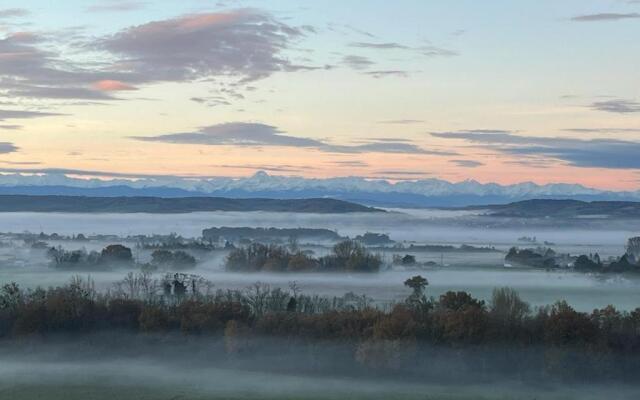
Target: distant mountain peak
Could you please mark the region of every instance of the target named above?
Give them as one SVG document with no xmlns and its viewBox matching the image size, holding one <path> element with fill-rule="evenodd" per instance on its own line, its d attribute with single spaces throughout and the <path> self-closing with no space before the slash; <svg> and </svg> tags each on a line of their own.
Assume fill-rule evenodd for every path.
<svg viewBox="0 0 640 400">
<path fill-rule="evenodd" d="M 0 194 L 114 196 L 146 196 L 169 197 L 202 196 L 296 198 L 324 197 L 360 202 L 364 204 L 383 206 L 461 206 L 483 204 L 499 204 L 538 198 L 550 198 L 588 200 L 640 200 L 640 192 L 616 192 L 596 189 L 577 184 L 564 183 L 538 184 L 530 181 L 507 185 L 492 183 L 482 183 L 472 179 L 456 182 L 433 178 L 392 182 L 386 180 L 351 176 L 326 178 L 307 178 L 296 176 L 271 175 L 265 171 L 261 170 L 248 177 L 241 178 L 219 177 L 210 178 L 152 177 L 142 177 L 138 179 L 83 179 L 56 173 L 30 174 L 0 174 Z"/>
<path fill-rule="evenodd" d="M 256 171 L 252 176 L 252 178 L 269 178 L 270 176 L 266 171 L 260 170 L 258 171 Z"/>
</svg>

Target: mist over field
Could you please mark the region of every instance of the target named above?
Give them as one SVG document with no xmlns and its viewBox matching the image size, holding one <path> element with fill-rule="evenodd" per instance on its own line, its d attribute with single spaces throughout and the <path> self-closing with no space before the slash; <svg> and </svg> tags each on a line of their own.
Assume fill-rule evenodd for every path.
<svg viewBox="0 0 640 400">
<path fill-rule="evenodd" d="M 353 347 L 348 344 L 291 342 L 272 338 L 253 337 L 247 342 L 252 352 L 225 355 L 225 342 L 217 338 L 145 335 L 141 337 L 114 332 L 108 334 L 73 337 L 52 337 L 46 340 L 30 339 L 6 344 L 0 348 L 0 397 L 16 399 L 46 398 L 51 399 L 108 399 L 112 398 L 167 399 L 183 398 L 194 399 L 417 399 L 450 400 L 493 399 L 599 399 L 605 396 L 623 400 L 637 398 L 640 388 L 627 384 L 606 385 L 597 383 L 564 382 L 544 376 L 539 369 L 539 349 L 488 347 L 476 351 L 430 348 L 421 349 L 416 363 L 396 369 L 389 375 L 359 369 L 350 362 Z M 491 366 L 490 370 L 473 367 L 482 362 Z M 401 357 L 404 349 L 398 348 Z"/>
<path fill-rule="evenodd" d="M 394 1 L 239 0 L 1 0 L 0 5 L 0 400 L 640 400 L 640 40 L 640 0 Z"/>
<path fill-rule="evenodd" d="M 520 219 L 492 218 L 477 211 L 457 211 L 426 209 L 389 209 L 388 213 L 355 213 L 333 214 L 250 212 L 203 212 L 168 214 L 48 213 L 17 212 L 13 213 L 0 213 L 0 220 L 4 232 L 56 232 L 60 234 L 95 233 L 125 236 L 139 234 L 164 234 L 175 233 L 188 237 L 201 236 L 202 229 L 217 226 L 287 227 L 328 228 L 344 235 L 353 236 L 367 231 L 388 233 L 395 241 L 412 241 L 438 243 L 501 244 L 505 246 L 515 243 L 519 236 L 535 236 L 568 247 L 601 249 L 607 251 L 607 246 L 612 246 L 614 252 L 623 249 L 626 239 L 636 233 L 633 221 L 615 220 L 587 220 L 553 221 L 541 219 Z"/>
<path fill-rule="evenodd" d="M 578 227 L 575 222 L 556 221 L 557 227 L 549 226 L 548 221 L 524 219 L 504 221 L 469 211 L 423 210 L 391 210 L 381 214 L 337 214 L 333 215 L 259 212 L 247 213 L 223 212 L 177 214 L 91 214 L 39 213 L 0 213 L 0 224 L 5 232 L 57 233 L 62 235 L 95 234 L 127 236 L 176 233 L 188 237 L 200 237 L 203 229 L 215 226 L 238 226 L 293 228 L 325 228 L 337 231 L 340 235 L 352 237 L 369 232 L 387 233 L 394 241 L 446 245 L 493 246 L 500 252 L 458 252 L 414 251 L 418 262 L 432 262 L 445 265 L 425 272 L 430 282 L 429 295 L 436 297 L 449 290 L 465 290 L 482 299 L 488 299 L 495 287 L 508 286 L 517 289 L 524 299 L 534 305 L 547 305 L 564 298 L 579 310 L 586 311 L 612 304 L 624 310 L 634 309 L 640 302 L 640 280 L 633 275 L 615 276 L 598 276 L 568 271 L 544 271 L 532 269 L 504 268 L 504 253 L 512 246 L 526 246 L 518 238 L 528 236 L 551 242 L 557 252 L 576 254 L 599 253 L 601 257 L 618 256 L 624 252 L 626 239 L 635 235 L 634 224 L 608 221 L 589 221 Z M 242 289 L 258 281 L 285 289 L 294 280 L 307 292 L 333 296 L 351 292 L 365 294 L 381 304 L 396 302 L 405 298 L 409 290 L 401 284 L 416 271 L 396 267 L 374 275 L 317 273 L 295 275 L 264 273 L 232 273 L 224 270 L 225 250 L 197 254 L 198 264 L 194 272 L 210 280 L 218 288 Z M 13 281 L 29 287 L 65 284 L 73 275 L 90 276 L 99 288 L 106 289 L 123 277 L 123 271 L 63 271 L 51 269 L 44 250 L 33 250 L 18 243 L 0 248 L 0 257 L 4 262 L 0 277 L 5 282 Z M 50 241 L 50 245 L 72 249 L 100 250 L 114 240 L 92 241 Z M 410 252 L 410 250 L 377 250 L 388 263 L 392 254 Z M 135 256 L 144 262 L 149 261 L 151 251 L 134 249 Z M 328 248 L 307 242 L 307 248 L 319 254 L 327 253 Z"/>
<path fill-rule="evenodd" d="M 413 294 L 405 282 L 419 274 L 429 279 L 424 295 L 437 305 L 446 294 L 465 292 L 492 308 L 496 288 L 511 287 L 534 313 L 562 300 L 578 311 L 587 313 L 613 305 L 621 312 L 634 312 L 640 303 L 640 278 L 634 273 L 613 274 L 587 273 L 570 269 L 548 269 L 507 265 L 504 255 L 513 247 L 550 247 L 558 253 L 584 254 L 597 253 L 603 258 L 623 255 L 627 238 L 635 235 L 634 224 L 621 221 L 583 220 L 549 221 L 542 219 L 495 218 L 476 211 L 426 210 L 396 210 L 374 214 L 316 214 L 256 212 L 248 213 L 220 212 L 169 214 L 0 213 L 0 225 L 5 233 L 0 236 L 0 282 L 14 282 L 25 290 L 62 287 L 78 279 L 89 284 L 99 297 L 123 287 L 123 279 L 132 268 L 78 269 L 57 268 L 52 263 L 49 248 L 99 253 L 112 244 L 128 246 L 137 265 L 152 264 L 154 248 L 141 247 L 141 237 L 176 234 L 186 240 L 200 240 L 204 229 L 213 227 L 326 228 L 351 239 L 369 232 L 386 233 L 395 244 L 367 248 L 381 260 L 383 268 L 375 273 L 339 272 L 241 272 L 229 270 L 227 260 L 232 250 L 222 247 L 186 250 L 196 258 L 195 267 L 184 271 L 210 283 L 206 293 L 236 291 L 249 298 L 260 290 L 299 291 L 307 295 L 345 300 L 351 292 L 357 301 L 393 315 Z M 612 387 L 616 374 L 596 379 L 585 379 L 591 375 L 562 377 L 555 372 L 590 364 L 596 369 L 616 364 L 636 366 L 636 357 L 612 355 L 584 360 L 580 350 L 569 347 L 557 350 L 537 344 L 525 346 L 508 343 L 489 343 L 479 346 L 426 345 L 415 339 L 373 339 L 373 343 L 354 336 L 337 340 L 308 337 L 280 337 L 261 333 L 266 320 L 255 324 L 256 333 L 230 329 L 229 322 L 211 333 L 147 331 L 136 335 L 118 328 L 96 333 L 40 334 L 4 339 L 0 346 L 0 398 L 23 399 L 181 399 L 430 399 L 434 400 L 509 399 L 636 399 L 640 389 L 626 377 Z M 317 257 L 331 254 L 334 242 L 299 238 L 294 246 Z M 416 266 L 397 265 L 395 256 L 413 254 Z M 159 282 L 173 271 L 150 271 L 149 279 Z M 31 233 L 47 244 L 18 239 Z"/>
</svg>

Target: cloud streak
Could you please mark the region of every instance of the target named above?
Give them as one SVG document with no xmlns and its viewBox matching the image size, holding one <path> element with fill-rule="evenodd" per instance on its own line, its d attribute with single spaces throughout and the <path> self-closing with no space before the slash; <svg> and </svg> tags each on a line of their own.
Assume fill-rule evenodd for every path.
<svg viewBox="0 0 640 400">
<path fill-rule="evenodd" d="M 635 133 L 640 132 L 640 128 L 567 128 L 562 131 L 581 133 Z"/>
<path fill-rule="evenodd" d="M 355 55 L 348 55 L 344 56 L 342 62 L 346 65 L 356 70 L 361 70 L 366 69 L 370 67 L 375 64 L 373 61 L 366 57 Z"/>
<path fill-rule="evenodd" d="M 352 42 L 348 46 L 359 48 L 365 48 L 383 50 L 387 50 L 398 49 L 402 50 L 411 49 L 411 47 L 403 45 L 393 42 L 375 43 L 369 42 Z"/>
<path fill-rule="evenodd" d="M 155 142 L 177 144 L 192 144 L 214 146 L 248 146 L 252 147 L 275 146 L 314 149 L 329 153 L 388 153 L 446 155 L 451 155 L 456 153 L 440 151 L 433 151 L 427 150 L 406 141 L 372 140 L 366 143 L 350 145 L 336 145 L 321 140 L 290 135 L 273 126 L 260 123 L 233 122 L 207 126 L 193 132 L 187 132 L 150 136 L 135 136 L 131 139 L 149 142 Z"/>
<path fill-rule="evenodd" d="M 31 111 L 19 110 L 0 110 L 0 122 L 9 119 L 24 119 L 44 117 L 53 116 L 63 115 L 63 114 L 44 112 Z"/>
<path fill-rule="evenodd" d="M 137 1 L 121 0 L 103 0 L 102 2 L 98 2 L 86 8 L 88 12 L 125 12 L 139 10 L 145 6 L 144 2 Z"/>
<path fill-rule="evenodd" d="M 510 131 L 471 130 L 469 131 L 443 132 L 430 133 L 432 136 L 444 139 L 454 139 L 463 140 L 474 145 L 500 153 L 520 158 L 524 157 L 537 162 L 546 159 L 555 159 L 577 167 L 619 169 L 640 169 L 640 142 L 612 139 L 595 139 L 589 140 L 555 137 L 540 137 L 516 135 Z"/>
<path fill-rule="evenodd" d="M 599 111 L 624 114 L 629 113 L 635 113 L 640 112 L 640 103 L 636 101 L 623 99 L 612 99 L 612 100 L 593 102 L 590 107 L 595 110 Z"/>
<path fill-rule="evenodd" d="M 458 55 L 454 51 L 431 45 L 429 45 L 414 47 L 404 45 L 394 42 L 353 42 L 348 45 L 351 47 L 376 50 L 406 50 L 413 51 L 428 57 L 442 56 L 445 57 Z"/>
<path fill-rule="evenodd" d="M 244 169 L 258 171 L 283 172 L 291 172 L 289 173 L 301 172 L 307 170 L 312 169 L 312 167 L 292 165 L 283 164 L 281 165 L 245 164 L 239 165 L 234 165 L 225 164 L 221 165 L 212 165 L 217 168 L 234 169 Z"/>
<path fill-rule="evenodd" d="M 1 163 L 9 165 L 37 165 L 41 164 L 40 162 L 36 161 L 12 161 L 2 160 L 0 163 Z"/>
<path fill-rule="evenodd" d="M 382 52 L 395 51 L 402 51 L 409 52 L 414 56 L 417 54 L 428 57 L 449 57 L 458 55 L 454 51 L 435 46 L 429 44 L 415 47 L 405 45 L 395 42 L 369 42 L 360 41 L 348 43 L 350 47 L 366 50 L 370 50 Z M 369 58 L 358 55 L 350 55 L 343 58 L 343 63 L 357 70 L 365 70 L 377 64 Z M 373 71 L 367 71 L 363 73 L 377 79 L 387 77 L 408 77 L 411 72 L 401 69 L 381 69 Z"/>
<path fill-rule="evenodd" d="M 349 167 L 362 168 L 367 167 L 370 165 L 368 163 L 358 160 L 339 160 L 335 161 L 332 161 L 328 163 L 334 165 L 335 165 L 343 167 Z"/>
<path fill-rule="evenodd" d="M 421 171 L 399 170 L 382 170 L 380 171 L 375 171 L 375 174 L 381 174 L 391 176 L 427 176 L 431 174 Z"/>
<path fill-rule="evenodd" d="M 205 179 L 218 178 L 218 176 L 209 175 L 187 174 L 157 174 L 135 173 L 129 173 L 108 171 L 66 168 L 22 168 L 0 167 L 0 172 L 6 173 L 29 174 L 73 175 L 92 177 L 121 178 L 129 179 L 148 178 L 154 178 L 159 179 L 168 178 L 172 179 L 177 178 L 200 178 Z M 0 153 L 3 153 L 3 143 L 0 143 Z M 20 165 L 28 165 L 24 163 Z"/>
<path fill-rule="evenodd" d="M 12 18 L 19 17 L 23 17 L 29 15 L 30 13 L 27 9 L 19 8 L 11 8 L 7 9 L 0 9 L 0 19 Z"/>
<path fill-rule="evenodd" d="M 409 76 L 409 72 L 404 70 L 374 70 L 376 71 L 371 71 L 363 72 L 366 74 L 378 79 L 380 78 L 391 77 L 400 77 L 405 78 Z"/>
<path fill-rule="evenodd" d="M 640 18 L 640 13 L 598 13 L 594 14 L 590 14 L 576 16 L 570 19 L 576 22 L 592 22 L 611 21 L 615 21 L 631 19 L 636 19 Z"/>
<path fill-rule="evenodd" d="M 459 167 L 464 168 L 474 168 L 485 165 L 484 163 L 477 161 L 473 160 L 459 159 L 453 159 L 455 160 L 450 160 L 449 162 L 454 164 Z"/>
<path fill-rule="evenodd" d="M 0 142 L 0 154 L 5 154 L 12 153 L 18 151 L 19 148 L 12 143 L 8 142 Z"/>
<path fill-rule="evenodd" d="M 395 120 L 388 120 L 378 121 L 378 123 L 383 124 L 393 124 L 402 125 L 415 124 L 422 123 L 426 122 L 424 120 L 412 119 L 399 119 Z"/>
</svg>

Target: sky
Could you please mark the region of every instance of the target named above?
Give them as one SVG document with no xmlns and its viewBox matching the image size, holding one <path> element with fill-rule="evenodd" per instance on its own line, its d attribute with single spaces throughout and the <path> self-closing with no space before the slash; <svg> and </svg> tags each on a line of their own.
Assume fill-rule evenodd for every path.
<svg viewBox="0 0 640 400">
<path fill-rule="evenodd" d="M 358 176 L 392 181 L 437 178 L 456 182 L 469 179 L 507 184 L 529 181 L 541 184 L 563 182 L 616 190 L 640 189 L 640 0 L 399 0 L 392 2 L 377 0 L 309 1 L 89 0 L 3 0 L 0 4 L 0 173 L 43 173 L 61 171 L 74 176 L 145 176 L 166 175 L 187 177 L 246 176 L 262 170 L 271 174 L 316 177 Z"/>
</svg>

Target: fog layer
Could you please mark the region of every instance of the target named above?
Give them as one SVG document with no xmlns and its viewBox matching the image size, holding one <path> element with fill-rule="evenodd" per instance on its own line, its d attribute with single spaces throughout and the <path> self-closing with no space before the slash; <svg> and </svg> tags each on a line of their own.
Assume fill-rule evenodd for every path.
<svg viewBox="0 0 640 400">
<path fill-rule="evenodd" d="M 432 357 L 432 361 L 382 374 L 372 370 L 360 371 L 343 362 L 353 350 L 348 344 L 317 343 L 322 347 L 321 355 L 310 350 L 314 345 L 254 338 L 252 354 L 228 356 L 220 339 L 172 337 L 134 337 L 115 333 L 110 335 L 92 336 L 73 340 L 61 338 L 45 341 L 28 341 L 0 347 L 0 398 L 4 393 L 16 400 L 36 398 L 31 396 L 40 394 L 49 400 L 88 400 L 117 398 L 128 399 L 282 399 L 449 399 L 599 399 L 603 398 L 634 399 L 640 394 L 640 388 L 621 384 L 559 382 L 540 373 L 536 366 L 523 363 L 504 364 L 510 359 L 535 357 L 534 353 L 513 349 L 486 349 L 472 352 L 424 350 L 424 357 Z M 488 371 L 485 367 L 494 363 L 496 370 Z"/>
<path fill-rule="evenodd" d="M 626 239 L 637 234 L 632 223 L 623 224 L 619 221 L 590 221 L 583 224 L 522 219 L 510 220 L 491 218 L 464 211 L 418 210 L 393 210 L 387 213 L 343 214 L 330 215 L 253 212 L 248 213 L 220 212 L 178 214 L 76 214 L 54 213 L 0 213 L 0 225 L 4 231 L 20 232 L 27 231 L 65 234 L 111 234 L 121 236 L 177 233 L 186 237 L 199 237 L 203 229 L 215 226 L 304 227 L 332 229 L 351 237 L 368 232 L 388 233 L 393 240 L 435 244 L 494 246 L 498 252 L 458 253 L 414 252 L 418 261 L 437 263 L 439 267 L 421 271 L 430 281 L 428 295 L 437 296 L 448 290 L 464 290 L 486 301 L 494 287 L 513 286 L 531 305 L 545 305 L 564 298 L 577 309 L 586 311 L 612 304 L 623 310 L 631 310 L 640 305 L 640 282 L 635 276 L 600 276 L 562 271 L 520 270 L 503 268 L 504 253 L 510 246 L 528 246 L 517 239 L 523 236 L 535 236 L 541 241 L 553 242 L 555 251 L 576 254 L 600 253 L 601 257 L 618 256 L 623 253 Z M 369 296 L 379 303 L 387 303 L 406 298 L 407 290 L 401 283 L 416 271 L 396 269 L 369 276 L 338 274 L 233 274 L 224 271 L 225 252 L 217 251 L 198 255 L 198 266 L 193 272 L 210 280 L 219 288 L 242 288 L 258 281 L 285 288 L 294 279 L 306 292 L 324 295 L 340 295 L 350 291 Z M 0 247 L 0 282 L 14 281 L 25 287 L 60 285 L 66 283 L 75 274 L 89 275 L 78 271 L 57 271 L 49 267 L 44 252 L 18 246 Z M 92 272 L 91 276 L 98 288 L 107 289 L 116 281 L 121 280 L 126 271 Z M 48 245 L 76 249 L 99 250 L 112 242 L 107 241 L 59 242 L 53 241 Z M 134 250 L 136 258 L 143 263 L 150 259 L 150 251 Z M 326 252 L 326 247 L 307 247 L 319 254 Z M 394 252 L 386 251 L 382 255 L 388 262 Z"/>
</svg>

